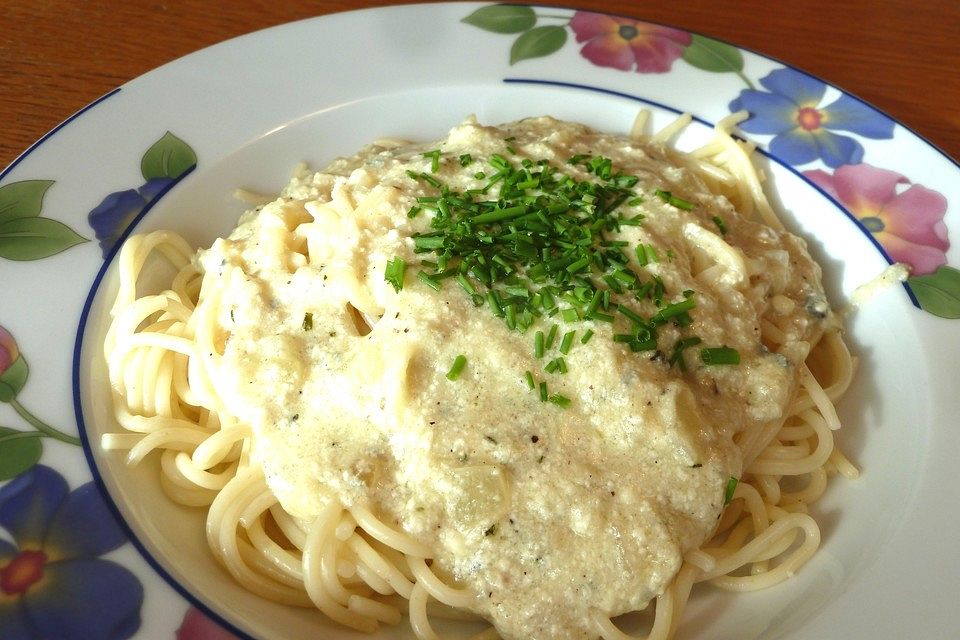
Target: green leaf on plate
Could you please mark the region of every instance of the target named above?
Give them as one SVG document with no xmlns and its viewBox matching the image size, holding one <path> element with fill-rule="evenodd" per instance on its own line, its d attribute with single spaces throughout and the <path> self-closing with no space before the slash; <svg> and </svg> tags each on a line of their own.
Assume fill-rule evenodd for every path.
<svg viewBox="0 0 960 640">
<path fill-rule="evenodd" d="M 53 182 L 48 180 L 27 180 L 8 184 L 0 188 L 0 223 L 21 218 L 36 217 L 41 213 L 43 196 Z"/>
<path fill-rule="evenodd" d="M 47 218 L 37 217 L 14 218 L 0 224 L 0 257 L 18 261 L 38 260 L 58 253 L 87 240 L 64 224 Z"/>
<path fill-rule="evenodd" d="M 533 9 L 527 6 L 523 6 L 503 4 L 498 4 L 479 8 L 461 21 L 465 23 L 494 33 L 517 33 L 525 31 L 533 27 L 536 22 L 536 17 Z"/>
<path fill-rule="evenodd" d="M 43 451 L 40 432 L 21 432 L 5 427 L 0 427 L 0 481 L 9 480 L 27 471 L 39 461 Z"/>
<path fill-rule="evenodd" d="M 518 37 L 511 47 L 510 60 L 511 65 L 523 60 L 550 55 L 560 49 L 565 43 L 567 39 L 567 32 L 565 28 L 560 26 L 541 26 L 529 30 Z"/>
<path fill-rule="evenodd" d="M 729 72 L 738 73 L 742 71 L 744 63 L 742 53 L 736 47 L 701 35 L 693 34 L 691 43 L 685 50 L 682 57 L 687 62 L 693 66 L 705 71 L 722 73 Z"/>
<path fill-rule="evenodd" d="M 0 401 L 4 402 L 8 402 L 16 396 L 22 389 L 25 385 L 29 374 L 29 368 L 24 357 L 21 354 L 0 376 Z"/>
<path fill-rule="evenodd" d="M 189 145 L 168 131 L 165 135 L 152 145 L 145 153 L 141 161 L 141 170 L 143 177 L 147 180 L 158 178 L 168 178 L 175 179 L 197 164 L 197 156 Z"/>
<path fill-rule="evenodd" d="M 942 264 L 933 274 L 908 277 L 907 283 L 923 310 L 940 317 L 950 319 L 960 319 L 960 270 Z"/>
</svg>

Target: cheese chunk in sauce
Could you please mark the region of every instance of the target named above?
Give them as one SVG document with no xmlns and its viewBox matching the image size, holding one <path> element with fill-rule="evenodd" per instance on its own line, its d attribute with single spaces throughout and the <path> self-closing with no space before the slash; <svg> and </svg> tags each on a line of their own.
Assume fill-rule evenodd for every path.
<svg viewBox="0 0 960 640">
<path fill-rule="evenodd" d="M 817 267 L 799 238 L 741 218 L 727 199 L 710 191 L 676 152 L 544 117 L 491 128 L 467 119 L 440 142 L 417 146 L 370 147 L 317 173 L 301 172 L 276 200 L 246 215 L 233 233 L 200 254 L 202 268 L 218 278 L 225 338 L 216 382 L 228 410 L 254 428 L 252 455 L 285 510 L 309 521 L 332 499 L 365 507 L 433 549 L 433 570 L 474 596 L 469 608 L 489 619 L 505 638 L 593 638 L 592 614 L 614 615 L 644 608 L 673 580 L 685 554 L 709 538 L 722 511 L 726 484 L 743 471 L 737 434 L 781 418 L 796 387 L 799 367 L 829 317 Z M 512 330 L 449 279 L 437 291 L 417 281 L 418 262 L 430 256 L 414 253 L 414 234 L 430 232 L 431 212 L 407 216 L 419 197 L 437 195 L 436 188 L 409 175 L 427 173 L 457 192 L 483 187 L 488 180 L 474 176 L 497 153 L 515 163 L 544 161 L 580 182 L 597 179 L 567 159 L 580 153 L 609 158 L 617 170 L 639 179 L 641 226 L 624 226 L 609 238 L 624 241 L 635 274 L 659 278 L 670 301 L 694 291 L 690 327 L 667 322 L 659 329 L 657 349 L 637 352 L 612 338 L 625 327 L 622 316 L 613 323 L 545 315 L 526 331 Z M 535 358 L 532 335 L 556 324 L 559 336 L 577 331 L 563 374 L 543 371 L 551 356 Z M 705 366 L 691 347 L 683 355 L 685 368 L 668 360 L 683 336 L 698 336 L 702 345 L 734 347 L 741 357 L 736 366 Z M 544 401 L 525 382 L 525 371 L 572 401 L 566 409 Z M 400 292 L 384 279 L 386 264 L 398 256 L 410 265 Z M 776 346 L 761 340 L 761 322 L 772 321 L 784 335 Z M 641 266 L 633 251 L 638 243 L 654 247 L 660 260 Z M 461 353 L 468 361 L 458 381 L 444 376 Z M 658 310 L 653 300 L 642 300 L 634 308 L 648 318 Z M 693 205 L 688 210 L 654 194 L 665 190 Z M 440 149 L 437 171 L 428 152 Z M 474 160 L 467 168 L 457 159 L 466 153 Z"/>
</svg>

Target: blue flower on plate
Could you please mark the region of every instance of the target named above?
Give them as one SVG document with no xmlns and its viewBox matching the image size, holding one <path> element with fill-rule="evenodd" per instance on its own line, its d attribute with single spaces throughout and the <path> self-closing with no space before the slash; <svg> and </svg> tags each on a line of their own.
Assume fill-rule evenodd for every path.
<svg viewBox="0 0 960 640">
<path fill-rule="evenodd" d="M 820 159 L 830 168 L 861 163 L 864 151 L 863 146 L 853 138 L 837 134 L 833 131 L 845 131 L 874 139 L 888 139 L 893 137 L 894 121 L 848 95 L 842 94 L 835 102 L 821 106 L 827 87 L 825 83 L 795 70 L 785 68 L 772 71 L 758 82 L 769 91 L 746 89 L 728 105 L 732 111 L 747 110 L 751 117 L 742 123 L 739 128 L 748 133 L 774 135 L 769 146 L 770 152 L 788 164 L 801 165 Z"/>
<path fill-rule="evenodd" d="M 121 640 L 131 637 L 141 625 L 140 611 L 143 600 L 143 586 L 130 571 L 116 563 L 98 557 L 126 543 L 125 536 L 92 483 L 88 483 L 71 492 L 62 476 L 48 467 L 38 465 L 0 488 L 0 523 L 14 543 L 0 537 L 0 638 L 11 640 L 75 638 L 86 640 Z"/>
<path fill-rule="evenodd" d="M 147 180 L 140 188 L 114 192 L 105 197 L 103 201 L 88 214 L 88 221 L 95 233 L 105 259 L 121 235 L 144 209 L 164 192 L 175 180 L 166 176 Z"/>
</svg>

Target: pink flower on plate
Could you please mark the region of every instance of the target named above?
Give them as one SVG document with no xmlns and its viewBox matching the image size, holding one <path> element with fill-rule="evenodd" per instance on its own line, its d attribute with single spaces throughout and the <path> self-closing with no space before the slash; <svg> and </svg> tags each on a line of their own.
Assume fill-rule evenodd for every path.
<svg viewBox="0 0 960 640">
<path fill-rule="evenodd" d="M 839 166 L 832 175 L 821 170 L 806 171 L 804 175 L 839 201 L 872 234 L 893 260 L 911 265 L 913 276 L 931 273 L 946 262 L 945 252 L 948 248 L 947 229 L 943 221 L 947 205 L 946 199 L 939 193 L 917 184 L 912 184 L 904 175 L 865 164 Z"/>
<path fill-rule="evenodd" d="M 12 335 L 4 328 L 0 325 L 0 375 L 7 371 L 11 366 L 19 357 L 19 352 L 18 347 Z"/>
<path fill-rule="evenodd" d="M 663 73 L 669 71 L 674 61 L 681 56 L 693 40 L 689 32 L 627 18 L 589 12 L 577 11 L 569 24 L 576 36 L 577 42 L 586 42 L 580 53 L 595 65 L 615 68 L 626 71 L 634 69 L 639 73 Z"/>
<path fill-rule="evenodd" d="M 184 616 L 182 623 L 176 634 L 176 640 L 238 640 L 236 636 L 219 625 L 195 608 L 191 607 Z"/>
</svg>

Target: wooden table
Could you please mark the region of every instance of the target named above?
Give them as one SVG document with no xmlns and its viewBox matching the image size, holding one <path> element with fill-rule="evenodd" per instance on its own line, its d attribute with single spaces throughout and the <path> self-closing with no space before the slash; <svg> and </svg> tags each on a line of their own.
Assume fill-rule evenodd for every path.
<svg viewBox="0 0 960 640">
<path fill-rule="evenodd" d="M 956 34 L 960 25 L 960 3 L 955 0 L 874 0 L 793 2 L 688 0 L 681 2 L 632 2 L 625 0 L 554 0 L 550 4 L 609 11 L 692 30 L 770 55 L 821 77 L 872 103 L 932 142 L 954 158 L 960 158 L 960 50 Z M 228 4 L 211 0 L 156 0 L 5 0 L 0 17 L 0 169 L 13 161 L 19 153 L 69 115 L 116 86 L 173 59 L 240 34 L 302 18 L 389 2 L 285 0 L 274 2 L 239 0 Z"/>
</svg>

